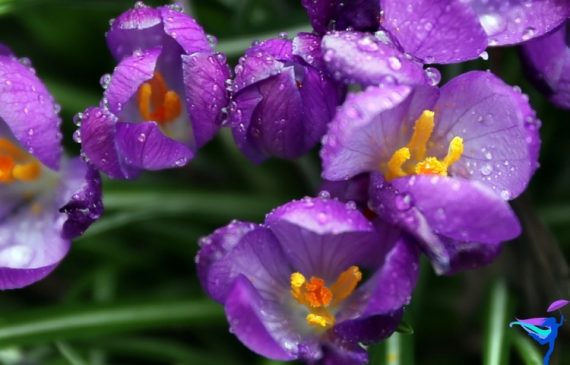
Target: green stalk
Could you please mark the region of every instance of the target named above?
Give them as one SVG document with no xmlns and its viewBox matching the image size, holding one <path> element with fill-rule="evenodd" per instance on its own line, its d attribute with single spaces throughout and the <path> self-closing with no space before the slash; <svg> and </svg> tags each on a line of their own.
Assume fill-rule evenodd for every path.
<svg viewBox="0 0 570 365">
<path fill-rule="evenodd" d="M 543 365 L 543 356 L 538 350 L 533 342 L 527 337 L 517 332 L 512 334 L 511 339 L 515 350 L 525 365 Z"/>
<path fill-rule="evenodd" d="M 494 283 L 492 288 L 489 302 L 486 326 L 486 333 L 484 345 L 484 352 L 483 365 L 500 365 L 508 363 L 507 359 L 508 355 L 508 342 L 506 332 L 508 328 L 508 322 L 509 304 L 507 286 L 504 280 L 500 279 Z"/>
<path fill-rule="evenodd" d="M 225 319 L 221 308 L 208 300 L 183 300 L 171 302 L 147 302 L 132 304 L 85 306 L 77 309 L 62 309 L 32 312 L 28 312 L 21 316 L 9 315 L 0 320 L 0 347 L 43 342 L 55 339 L 61 340 L 106 335 L 134 330 L 160 328 L 175 326 L 180 327 L 189 327 L 218 325 L 225 325 Z"/>
</svg>

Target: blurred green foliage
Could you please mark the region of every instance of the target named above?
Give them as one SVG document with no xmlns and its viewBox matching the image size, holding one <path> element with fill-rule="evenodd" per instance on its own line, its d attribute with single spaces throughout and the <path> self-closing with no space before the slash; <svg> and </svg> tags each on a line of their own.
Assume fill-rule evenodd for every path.
<svg viewBox="0 0 570 365">
<path fill-rule="evenodd" d="M 195 275 L 194 261 L 198 238 L 234 218 L 259 222 L 272 207 L 297 197 L 316 194 L 320 169 L 317 150 L 296 162 L 270 161 L 256 168 L 238 153 L 226 130 L 203 150 L 186 169 L 145 175 L 136 182 L 105 181 L 106 214 L 85 236 L 77 241 L 59 269 L 46 280 L 23 290 L 0 293 L 0 364 L 82 365 L 125 364 L 275 364 L 252 354 L 229 333 L 220 306 L 204 298 Z M 559 297 L 570 297 L 568 270 L 564 257 L 570 257 L 570 112 L 556 109 L 526 81 L 516 49 L 491 49 L 490 59 L 442 68 L 444 81 L 469 69 L 491 69 L 513 85 L 520 85 L 543 120 L 541 166 L 528 192 L 514 204 L 525 225 L 524 237 L 508 244 L 500 259 L 488 268 L 451 277 L 436 277 L 425 262 L 420 283 L 406 317 L 415 334 L 400 334 L 370 350 L 373 364 L 500 364 L 510 350 L 510 363 L 532 364 L 538 356 L 537 348 L 506 326 L 513 317 L 543 316 L 546 304 Z M 114 62 L 106 48 L 104 34 L 111 19 L 134 4 L 129 0 L 0 0 L 0 41 L 11 47 L 19 56 L 27 56 L 61 105 L 68 153 L 77 154 L 78 146 L 71 141 L 72 115 L 98 102 L 101 95 L 99 76 L 113 70 Z M 184 3 L 209 33 L 219 37 L 219 49 L 228 52 L 232 63 L 252 41 L 284 32 L 310 29 L 299 0 L 193 0 Z M 570 326 L 565 326 L 553 365 L 570 358 Z M 485 329 L 503 328 L 502 336 Z M 161 1 L 146 1 L 150 5 L 159 5 Z"/>
</svg>

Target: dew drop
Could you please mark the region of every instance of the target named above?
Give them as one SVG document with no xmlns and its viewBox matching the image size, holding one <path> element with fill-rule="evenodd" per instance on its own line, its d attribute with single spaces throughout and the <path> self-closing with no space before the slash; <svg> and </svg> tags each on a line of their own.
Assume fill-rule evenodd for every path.
<svg viewBox="0 0 570 365">
<path fill-rule="evenodd" d="M 103 75 L 102 75 L 99 81 L 102 88 L 105 90 L 107 89 L 111 81 L 111 75 L 109 74 L 105 74 Z"/>
</svg>

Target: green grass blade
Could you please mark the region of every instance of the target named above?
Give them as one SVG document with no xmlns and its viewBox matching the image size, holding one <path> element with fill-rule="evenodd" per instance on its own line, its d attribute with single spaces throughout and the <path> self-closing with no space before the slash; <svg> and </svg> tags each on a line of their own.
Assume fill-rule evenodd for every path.
<svg viewBox="0 0 570 365">
<path fill-rule="evenodd" d="M 56 341 L 55 344 L 56 347 L 63 357 L 68 361 L 70 365 L 88 365 L 75 350 L 64 341 Z"/>
<path fill-rule="evenodd" d="M 508 349 L 508 342 L 506 334 L 508 323 L 509 304 L 507 286 L 504 280 L 499 279 L 492 286 L 489 302 L 486 325 L 486 333 L 484 341 L 484 352 L 483 365 L 501 365 L 507 363 Z"/>
<path fill-rule="evenodd" d="M 518 355 L 525 365 L 543 365 L 543 356 L 539 351 L 534 343 L 525 335 L 516 332 L 511 335 L 512 344 L 515 350 Z"/>
</svg>

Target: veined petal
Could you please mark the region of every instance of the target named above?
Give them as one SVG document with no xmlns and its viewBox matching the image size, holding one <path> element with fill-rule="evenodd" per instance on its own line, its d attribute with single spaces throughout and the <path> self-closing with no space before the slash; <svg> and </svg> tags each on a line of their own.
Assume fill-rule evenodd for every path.
<svg viewBox="0 0 570 365">
<path fill-rule="evenodd" d="M 118 152 L 126 165 L 141 169 L 150 170 L 159 170 L 169 168 L 181 167 L 187 164 L 194 156 L 192 150 L 186 145 L 168 137 L 161 131 L 157 123 L 153 122 L 130 123 L 126 122 L 118 122 L 115 127 L 116 131 L 115 142 Z"/>
<path fill-rule="evenodd" d="M 317 33 L 324 33 L 331 28 L 342 30 L 350 27 L 357 30 L 368 31 L 374 31 L 378 28 L 381 16 L 380 9 L 380 1 L 376 0 L 354 0 L 349 2 L 338 0 L 302 0 L 302 4 L 305 8 L 309 16 L 312 26 Z"/>
<path fill-rule="evenodd" d="M 483 27 L 489 38 L 489 46 L 500 46 L 518 44 L 543 35 L 554 29 L 565 21 L 570 15 L 570 3 L 565 0 L 474 0 L 468 3 L 476 12 Z"/>
<path fill-rule="evenodd" d="M 61 121 L 57 112 L 58 108 L 53 98 L 42 82 L 29 67 L 22 64 L 13 56 L 0 55 L 0 124 L 6 124 L 19 142 L 29 153 L 33 155 L 49 168 L 57 170 L 62 153 L 61 140 L 61 134 L 59 128 Z"/>
<path fill-rule="evenodd" d="M 487 47 L 487 38 L 474 11 L 459 0 L 382 0 L 382 9 L 384 13 L 382 26 L 395 37 L 405 52 L 411 54 L 427 63 L 455 63 L 477 58 Z"/>
<path fill-rule="evenodd" d="M 184 78 L 185 92 L 185 99 L 195 141 L 195 148 L 199 148 L 212 139 L 221 126 L 222 123 L 226 116 L 222 110 L 229 105 L 229 97 L 226 82 L 230 77 L 230 71 L 227 65 L 225 56 L 221 54 L 215 54 L 195 53 L 188 56 L 186 55 L 182 56 L 182 65 Z"/>
<path fill-rule="evenodd" d="M 435 107 L 435 127 L 432 137 L 435 146 L 439 146 L 441 150 L 433 149 L 433 156 L 446 155 L 442 148 L 446 148 L 453 137 L 458 136 L 463 139 L 464 151 L 461 159 L 449 169 L 452 175 L 479 181 L 488 186 L 507 200 L 515 198 L 525 189 L 537 164 L 539 139 L 536 119 L 527 99 L 521 94 L 520 90 L 507 85 L 497 77 L 490 73 L 478 71 L 473 71 L 454 78 L 441 89 L 441 95 Z"/>
<path fill-rule="evenodd" d="M 336 79 L 345 83 L 356 83 L 364 85 L 376 85 L 383 82 L 395 82 L 408 85 L 423 84 L 426 80 L 421 63 L 406 58 L 403 54 L 394 44 L 382 42 L 371 34 L 351 31 L 332 32 L 323 36 L 322 45 L 325 64 L 330 72 Z"/>
</svg>

